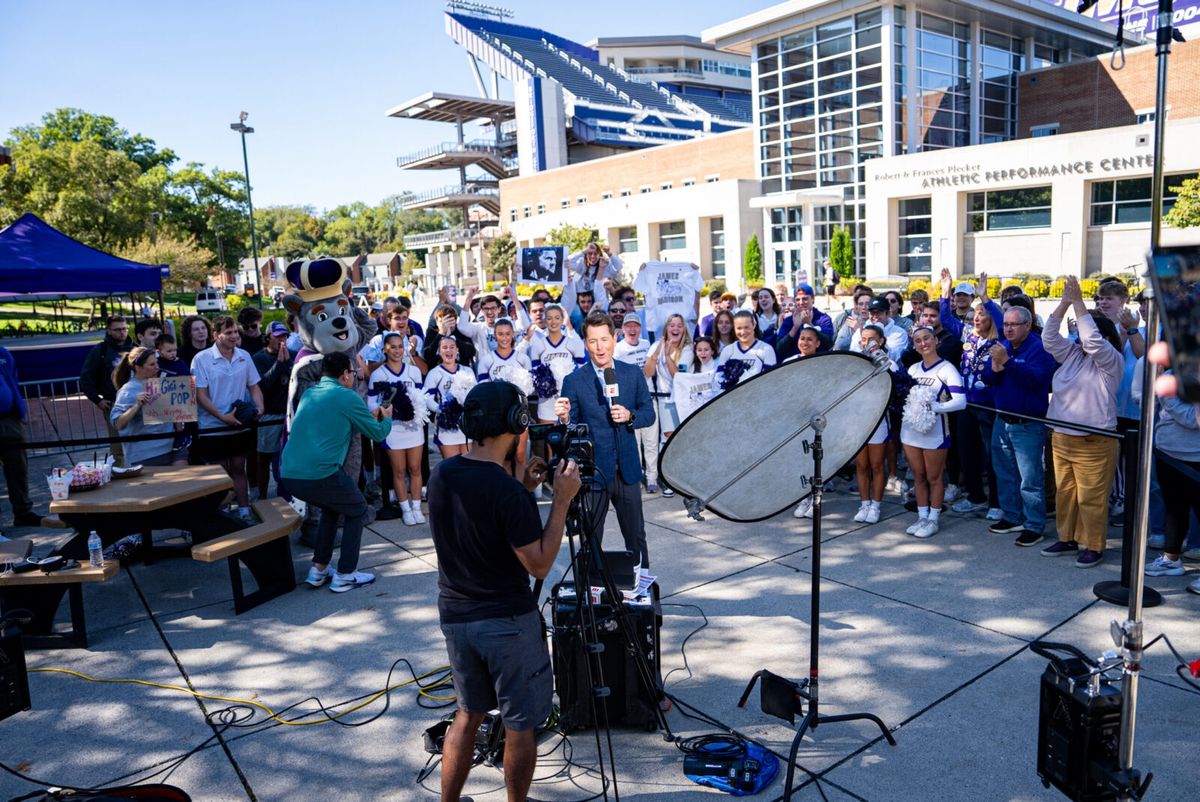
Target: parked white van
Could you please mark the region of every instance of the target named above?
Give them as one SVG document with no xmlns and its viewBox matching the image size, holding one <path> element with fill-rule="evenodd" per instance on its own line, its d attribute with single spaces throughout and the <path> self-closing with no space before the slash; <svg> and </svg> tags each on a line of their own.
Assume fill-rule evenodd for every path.
<svg viewBox="0 0 1200 802">
<path fill-rule="evenodd" d="M 196 296 L 196 307 L 197 313 L 214 312 L 226 312 L 228 309 L 225 292 L 221 290 L 210 288 L 204 288 L 197 291 Z"/>
</svg>

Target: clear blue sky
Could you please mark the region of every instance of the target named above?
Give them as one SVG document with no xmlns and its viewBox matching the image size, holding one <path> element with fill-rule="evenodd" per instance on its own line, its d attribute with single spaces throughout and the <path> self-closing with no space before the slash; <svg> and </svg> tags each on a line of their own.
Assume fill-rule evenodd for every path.
<svg viewBox="0 0 1200 802">
<path fill-rule="evenodd" d="M 202 3 L 57 0 L 30 2 L 0 0 L 0 140 L 14 127 L 34 122 L 53 108 L 70 106 L 113 117 L 126 129 L 146 135 L 189 161 L 241 170 L 240 139 L 228 126 L 245 109 L 256 132 L 248 138 L 255 205 L 308 204 L 320 210 L 357 199 L 373 204 L 389 194 L 450 183 L 453 174 L 398 170 L 395 157 L 452 137 L 451 126 L 386 118 L 384 110 L 432 89 L 477 95 L 464 51 L 443 32 L 443 4 L 434 0 L 346 0 L 342 2 L 217 0 Z M 608 0 L 595 6 L 550 0 L 518 0 L 505 4 L 516 12 L 515 22 L 538 26 L 578 41 L 613 35 L 690 34 L 772 4 L 771 0 L 734 4 L 712 0 Z"/>
</svg>

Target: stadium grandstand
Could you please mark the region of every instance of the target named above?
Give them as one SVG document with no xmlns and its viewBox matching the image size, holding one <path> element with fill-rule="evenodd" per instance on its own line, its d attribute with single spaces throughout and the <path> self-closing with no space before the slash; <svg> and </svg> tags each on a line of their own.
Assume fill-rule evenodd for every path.
<svg viewBox="0 0 1200 802">
<path fill-rule="evenodd" d="M 405 208 L 461 209 L 462 225 L 405 238 L 406 249 L 425 251 L 429 284 L 458 283 L 462 274 L 484 275 L 486 244 L 498 234 L 499 180 L 504 178 L 531 174 L 636 149 L 681 142 L 750 127 L 752 121 L 748 58 L 719 53 L 695 37 L 633 37 L 598 40 L 593 48 L 537 27 L 513 23 L 510 9 L 460 0 L 446 2 L 445 31 L 465 51 L 479 92 L 478 98 L 432 91 L 387 110 L 388 116 L 454 125 L 455 138 L 397 158 L 401 169 L 454 170 L 455 182 L 405 198 Z M 471 124 L 480 132 L 468 136 Z"/>
</svg>

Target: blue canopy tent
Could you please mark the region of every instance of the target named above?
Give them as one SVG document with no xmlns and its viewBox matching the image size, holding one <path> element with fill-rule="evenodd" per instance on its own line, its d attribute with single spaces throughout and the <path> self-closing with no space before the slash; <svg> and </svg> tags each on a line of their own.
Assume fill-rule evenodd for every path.
<svg viewBox="0 0 1200 802">
<path fill-rule="evenodd" d="M 0 232 L 0 294 L 35 294 L 45 296 L 75 296 L 122 294 L 134 292 L 161 292 L 165 266 L 147 265 L 113 256 L 88 246 L 60 232 L 31 213 L 27 213 Z"/>
<path fill-rule="evenodd" d="M 132 293 L 156 293 L 162 315 L 162 279 L 168 272 L 166 265 L 148 265 L 120 258 L 90 247 L 64 234 L 31 213 L 27 213 L 0 232 L 0 302 L 22 300 L 41 301 L 80 297 L 122 295 Z M 71 343 L 57 342 L 12 349 L 23 381 L 68 376 L 78 372 L 78 367 L 91 342 Z"/>
</svg>

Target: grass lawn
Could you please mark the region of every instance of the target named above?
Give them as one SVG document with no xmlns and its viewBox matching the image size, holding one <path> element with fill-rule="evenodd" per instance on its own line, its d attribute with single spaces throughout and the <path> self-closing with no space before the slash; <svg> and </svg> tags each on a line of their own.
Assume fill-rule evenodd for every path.
<svg viewBox="0 0 1200 802">
<path fill-rule="evenodd" d="M 99 316 L 101 302 L 105 302 L 108 309 L 114 312 L 119 310 L 126 313 L 130 312 L 130 300 L 128 296 L 115 296 L 111 300 L 102 298 L 93 299 L 85 298 L 51 302 L 14 301 L 0 304 L 0 331 L 18 329 L 23 323 L 25 330 L 50 332 L 63 331 L 65 327 L 59 324 L 60 320 L 64 321 L 66 331 L 82 331 L 93 312 Z M 167 317 L 182 317 L 195 313 L 195 292 L 173 292 L 162 295 Z M 139 295 L 136 304 L 149 303 L 157 316 L 157 297 L 150 295 Z"/>
</svg>

